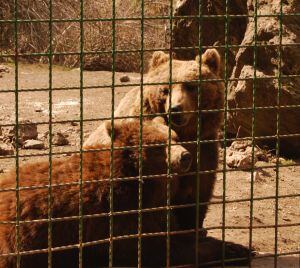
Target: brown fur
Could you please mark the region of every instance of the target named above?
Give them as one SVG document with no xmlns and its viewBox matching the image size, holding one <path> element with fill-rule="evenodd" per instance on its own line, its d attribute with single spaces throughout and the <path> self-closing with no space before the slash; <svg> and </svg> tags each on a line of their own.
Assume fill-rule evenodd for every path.
<svg viewBox="0 0 300 268">
<path fill-rule="evenodd" d="M 82 158 L 82 215 L 91 215 L 110 212 L 110 185 L 113 187 L 113 211 L 118 212 L 138 209 L 138 197 L 139 183 L 137 179 L 126 181 L 117 180 L 110 184 L 110 170 L 111 155 L 110 151 L 84 152 Z M 22 166 L 19 171 L 19 221 L 27 221 L 20 224 L 18 244 L 20 252 L 35 250 L 48 249 L 48 223 L 41 219 L 48 219 L 49 163 L 46 161 Z M 52 167 L 51 191 L 52 203 L 51 210 L 52 218 L 75 217 L 79 215 L 80 193 L 80 155 L 76 154 L 65 159 L 53 160 Z M 17 252 L 15 227 L 16 215 L 16 173 L 12 171 L 0 178 L 0 221 L 13 222 L 5 224 L 0 223 L 0 255 Z M 167 155 L 168 131 L 163 132 L 158 124 L 149 122 L 144 124 L 143 131 L 143 145 L 163 144 L 166 146 L 152 147 L 147 147 L 142 150 L 143 175 L 167 174 Z M 89 242 L 107 239 L 103 243 L 93 246 L 83 247 L 83 259 L 84 267 L 91 265 L 108 265 L 109 215 L 100 217 L 83 219 L 82 242 Z M 152 208 L 166 205 L 167 183 L 167 177 L 162 175 L 143 180 L 142 186 L 142 208 Z M 139 155 L 138 148 L 115 150 L 113 161 L 113 178 L 135 177 L 139 176 Z M 60 247 L 78 244 L 79 224 L 79 219 L 52 221 L 52 242 L 51 247 Z M 137 265 L 137 238 L 114 241 L 114 265 Z M 115 127 L 115 147 L 125 146 L 137 146 L 139 142 L 139 122 L 125 122 Z M 143 238 L 143 250 L 142 261 L 151 265 L 156 265 L 165 259 L 165 247 L 162 238 Z M 113 217 L 113 237 L 137 234 L 138 222 L 138 212 Z M 143 213 L 142 233 L 166 231 L 166 211 Z M 78 267 L 78 252 L 76 248 L 52 253 L 52 267 Z M 47 253 L 42 254 L 26 255 L 21 257 L 21 267 L 47 267 Z M 0 268 L 11 268 L 16 267 L 16 256 L 0 256 Z M 178 184 L 174 178 L 171 182 L 171 193 L 177 191 Z M 88 149 L 108 149 L 104 146 L 95 146 Z M 172 143 L 178 139 L 173 131 L 172 136 Z M 171 223 L 173 227 L 176 223 L 172 216 Z M 26 189 L 26 187 L 35 187 L 35 189 Z M 174 249 L 178 242 L 174 241 Z"/>
<path fill-rule="evenodd" d="M 200 110 L 200 116 L 196 113 L 183 114 L 181 118 L 184 125 L 176 125 L 167 115 L 164 119 L 172 121 L 172 128 L 178 134 L 180 141 L 197 141 L 197 126 L 200 121 L 200 141 L 218 139 L 218 133 L 223 119 L 224 89 L 223 83 L 219 81 L 204 81 L 200 83 L 200 104 L 198 100 L 198 83 L 194 81 L 199 79 L 199 56 L 193 61 L 184 61 L 173 59 L 170 65 L 169 55 L 162 52 L 155 52 L 150 63 L 149 72 L 145 79 L 145 83 L 167 83 L 163 85 L 144 85 L 143 90 L 143 114 L 165 113 L 169 111 L 169 104 L 181 106 L 183 112 Z M 199 170 L 200 172 L 211 171 L 199 175 L 199 228 L 203 227 L 203 223 L 208 209 L 208 203 L 211 199 L 216 177 L 213 171 L 217 169 L 218 159 L 218 142 L 210 142 L 199 145 L 199 165 L 197 169 L 197 144 L 189 144 L 184 146 L 193 154 L 193 163 L 190 171 L 195 172 Z M 195 175 L 179 176 L 179 191 L 172 196 L 171 205 L 196 204 L 197 179 Z M 209 48 L 201 57 L 201 80 L 220 79 L 220 57 L 217 51 Z M 115 116 L 140 116 L 140 86 L 129 91 L 122 100 L 115 112 Z M 196 207 L 187 208 L 173 209 L 172 214 L 175 218 L 176 225 L 171 225 L 171 230 L 183 230 L 196 228 Z M 212 260 L 218 260 L 222 255 L 222 243 L 211 238 L 201 241 L 199 257 L 199 261 Z M 86 141 L 85 145 L 109 143 L 109 139 L 99 133 L 104 126 L 100 126 Z M 249 256 L 249 251 L 240 245 L 231 249 L 232 244 L 228 243 L 228 250 L 233 253 L 232 257 L 239 258 Z M 183 236 L 194 246 L 194 234 Z M 185 251 L 186 246 L 182 246 L 178 251 L 184 253 L 189 260 L 190 254 Z M 170 66 L 172 70 L 172 76 L 171 95 L 169 86 L 170 74 Z M 222 111 L 205 112 L 205 110 L 214 110 L 218 108 Z M 184 260 L 186 256 L 180 256 Z"/>
<path fill-rule="evenodd" d="M 166 83 L 166 85 L 161 85 L 145 86 L 143 92 L 143 114 L 162 113 L 168 112 L 170 102 L 171 105 L 178 104 L 182 106 L 183 111 L 189 111 L 222 109 L 224 101 L 224 85 L 220 82 L 203 82 L 200 84 L 201 96 L 201 102 L 198 106 L 197 82 L 191 82 L 199 79 L 199 57 L 194 61 L 188 61 L 172 60 L 172 96 L 171 101 L 169 91 L 170 67 L 169 55 L 162 52 L 155 52 L 150 63 L 149 70 L 145 83 Z M 200 137 L 201 140 L 212 140 L 218 138 L 218 132 L 223 116 L 223 112 L 214 112 L 206 113 L 202 112 L 199 118 L 201 122 Z M 219 79 L 220 61 L 220 57 L 218 53 L 215 49 L 209 49 L 201 56 L 201 79 Z M 122 100 L 116 111 L 115 116 L 140 115 L 140 88 L 138 87 L 130 91 Z M 218 146 L 216 142 L 214 143 L 208 143 L 200 145 L 200 171 L 216 170 L 218 158 Z M 187 123 L 183 126 L 172 126 L 178 135 L 181 141 L 197 141 L 197 130 L 198 118 L 197 113 L 190 113 L 182 116 Z M 173 200 L 174 204 L 180 204 L 195 203 L 195 183 L 196 179 L 195 176 L 187 176 L 182 178 L 182 181 L 179 193 Z M 212 173 L 200 176 L 200 202 L 208 202 L 211 198 L 212 193 L 215 181 L 215 174 Z M 195 227 L 195 208 L 178 210 L 182 229 L 191 228 Z M 101 130 L 101 125 L 89 138 L 85 144 L 86 145 L 105 143 L 105 139 L 97 132 Z M 189 145 L 185 147 L 193 154 L 194 164 L 193 162 L 192 171 L 197 171 L 197 149 L 196 145 Z M 200 212 L 199 227 L 203 227 L 203 223 L 207 210 L 207 205 L 200 205 Z"/>
<path fill-rule="evenodd" d="M 168 94 L 165 100 L 164 108 L 160 112 L 168 111 L 169 107 L 169 103 L 183 105 L 183 111 L 207 110 L 222 109 L 224 100 L 224 87 L 222 82 L 202 82 L 200 86 L 201 88 L 201 102 L 198 106 L 198 100 L 197 83 L 188 82 L 199 79 L 199 69 L 198 58 L 194 61 L 184 61 L 172 60 L 172 81 L 177 82 L 185 82 L 172 85 L 172 98 L 170 102 Z M 209 113 L 201 113 L 200 118 L 200 140 L 212 140 L 218 138 L 218 132 L 223 116 L 223 112 L 213 112 Z M 219 75 L 220 65 L 220 55 L 213 49 L 205 52 L 201 58 L 201 79 L 205 80 L 210 79 L 220 79 Z M 200 157 L 199 171 L 209 171 L 216 170 L 218 161 L 218 143 L 204 143 L 199 147 Z M 181 178 L 181 186 L 179 192 L 173 200 L 174 204 L 196 203 L 196 178 L 193 176 L 185 176 Z M 187 124 L 183 126 L 173 126 L 181 141 L 197 141 L 197 131 L 198 117 L 196 112 L 195 113 L 182 116 L 187 118 Z M 216 177 L 214 173 L 200 175 L 199 198 L 199 203 L 205 203 L 210 201 Z M 160 82 L 169 79 L 169 61 L 164 61 L 159 65 L 157 65 L 158 60 L 156 59 L 154 67 L 150 69 L 147 82 Z M 184 229 L 189 228 L 194 228 L 196 220 L 195 208 L 177 210 L 179 218 L 180 228 Z M 151 108 L 157 106 L 161 101 L 161 96 L 153 96 L 156 90 L 152 90 L 149 98 L 145 97 L 145 102 L 149 100 Z M 185 147 L 194 155 L 194 162 L 191 171 L 197 171 L 197 147 L 194 143 Z M 200 205 L 199 218 L 199 226 L 201 229 L 208 208 L 207 204 Z"/>
</svg>

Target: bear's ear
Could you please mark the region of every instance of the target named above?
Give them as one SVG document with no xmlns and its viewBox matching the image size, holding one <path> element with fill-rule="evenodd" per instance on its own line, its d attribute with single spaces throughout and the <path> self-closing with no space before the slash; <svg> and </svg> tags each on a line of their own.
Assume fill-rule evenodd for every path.
<svg viewBox="0 0 300 268">
<path fill-rule="evenodd" d="M 207 49 L 201 58 L 202 60 L 202 64 L 204 64 L 208 66 L 209 67 L 211 71 L 217 75 L 219 75 L 220 71 L 221 63 L 221 59 L 220 55 L 216 49 Z M 198 60 L 199 62 L 199 57 Z M 197 58 L 196 59 L 197 61 Z"/>
<path fill-rule="evenodd" d="M 157 51 L 155 52 L 154 52 L 150 61 L 149 68 L 150 69 L 154 69 L 164 63 L 168 61 L 169 59 L 169 55 L 161 51 Z"/>
<path fill-rule="evenodd" d="M 118 136 L 120 132 L 121 126 L 120 122 L 114 121 L 114 128 L 112 128 L 112 123 L 111 121 L 107 121 L 104 123 L 105 129 L 109 137 L 112 138 L 112 134 L 114 134 L 113 141 L 115 141 L 117 136 Z"/>
</svg>

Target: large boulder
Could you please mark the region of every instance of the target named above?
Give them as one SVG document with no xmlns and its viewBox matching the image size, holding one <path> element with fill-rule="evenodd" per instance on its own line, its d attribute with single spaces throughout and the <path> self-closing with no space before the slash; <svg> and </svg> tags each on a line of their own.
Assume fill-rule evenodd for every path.
<svg viewBox="0 0 300 268">
<path fill-rule="evenodd" d="M 227 130 L 229 135 L 243 137 L 251 136 L 253 130 L 256 137 L 268 136 L 268 138 L 258 139 L 257 142 L 276 148 L 277 134 L 280 134 L 280 153 L 291 156 L 300 156 L 300 107 L 300 77 L 300 49 L 296 44 L 300 44 L 300 17 L 292 14 L 300 13 L 300 1 L 296 0 L 285 1 L 273 0 L 257 1 L 257 24 L 254 18 L 256 0 L 235 0 L 228 1 L 229 5 L 227 11 L 229 15 L 249 15 L 248 18 L 229 18 L 228 23 L 228 36 L 227 40 L 229 45 L 242 45 L 238 48 L 229 46 L 227 68 L 227 77 L 231 78 L 228 88 L 228 106 L 231 110 L 228 115 L 228 125 Z M 222 47 L 225 42 L 225 28 L 226 16 L 225 1 L 217 1 L 203 0 L 201 4 L 202 19 L 175 17 L 174 30 L 173 47 L 194 47 L 199 45 L 199 22 L 201 22 L 201 45 L 208 46 L 216 44 Z M 174 16 L 199 15 L 199 0 L 177 0 Z M 193 58 L 198 49 L 175 49 L 177 58 L 188 59 Z M 255 126 L 252 130 L 253 118 L 253 106 L 257 107 L 255 113 Z M 219 15 L 219 17 L 209 18 L 205 15 Z M 281 8 L 282 1 L 282 13 L 289 16 L 280 16 Z M 253 48 L 256 42 L 256 49 Z"/>
<path fill-rule="evenodd" d="M 243 39 L 243 37 L 247 24 L 247 17 L 238 17 L 226 19 L 226 2 L 223 0 L 202 0 L 199 4 L 199 0 L 178 0 L 175 6 L 174 13 L 174 23 L 172 37 L 173 46 L 175 49 L 176 58 L 190 60 L 195 58 L 195 56 L 199 54 L 199 48 L 191 48 L 196 46 L 211 46 L 215 45 L 220 46 L 219 51 L 222 55 L 224 54 L 225 36 L 226 21 L 227 21 L 228 41 L 231 45 L 239 45 Z M 247 15 L 247 0 L 232 0 L 228 2 L 227 15 Z M 234 56 L 236 52 L 232 47 L 228 51 L 228 73 L 231 73 L 234 63 Z M 177 49 L 181 47 L 189 47 L 189 49 Z M 187 15 L 192 16 L 189 18 L 179 16 L 187 16 Z M 200 6 L 202 10 L 198 10 Z"/>
<path fill-rule="evenodd" d="M 237 110 L 230 113 L 228 121 L 228 131 L 235 136 L 238 131 L 240 137 L 251 136 L 252 131 L 253 103 L 254 98 L 256 108 L 255 115 L 255 123 L 254 132 L 256 137 L 267 136 L 272 136 L 258 141 L 260 143 L 266 144 L 274 148 L 276 147 L 277 138 L 277 134 L 284 137 L 280 137 L 280 152 L 287 155 L 296 156 L 300 155 L 300 137 L 296 136 L 292 137 L 293 134 L 300 134 L 300 108 L 292 106 L 300 104 L 300 77 L 286 77 L 300 74 L 300 51 L 298 46 L 292 45 L 300 42 L 300 17 L 294 16 L 282 17 L 282 28 L 278 16 L 272 17 L 260 17 L 257 19 L 256 36 L 257 50 L 252 49 L 255 42 L 255 20 L 250 17 L 247 27 L 244 38 L 241 44 L 243 47 L 239 49 L 235 59 L 236 63 L 231 76 L 232 79 L 242 79 L 229 84 L 229 91 L 228 104 L 230 108 L 251 108 L 247 110 Z M 280 13 L 280 1 L 267 0 L 259 2 L 257 11 L 258 15 L 269 14 L 275 15 Z M 300 1 L 291 1 L 283 6 L 283 14 L 291 14 L 300 12 Z M 248 0 L 248 15 L 254 15 L 254 2 Z M 280 39 L 280 26 L 283 30 Z M 254 64 L 254 56 L 256 52 L 256 62 Z M 252 96 L 255 89 L 255 97 Z M 254 81 L 254 77 L 258 78 Z"/>
</svg>

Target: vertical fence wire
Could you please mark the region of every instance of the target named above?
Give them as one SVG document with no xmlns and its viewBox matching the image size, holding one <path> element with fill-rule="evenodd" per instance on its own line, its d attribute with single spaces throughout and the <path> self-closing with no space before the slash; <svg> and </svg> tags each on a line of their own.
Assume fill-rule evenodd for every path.
<svg viewBox="0 0 300 268">
<path fill-rule="evenodd" d="M 49 81 L 49 90 L 48 94 L 49 102 L 48 106 L 49 108 L 49 118 L 48 116 L 49 124 L 48 128 L 49 132 L 49 154 L 48 159 L 49 163 L 48 176 L 48 184 L 49 182 L 48 191 L 48 267 L 51 268 L 52 266 L 52 134 L 53 130 L 52 117 L 52 104 L 53 100 L 52 87 L 53 74 L 52 71 L 53 67 L 52 62 L 53 54 L 52 56 L 53 50 L 52 44 L 53 34 L 53 30 L 52 28 L 53 24 L 52 19 L 53 15 L 53 11 L 52 0 L 49 0 L 49 26 L 48 24 L 49 30 L 49 48 L 48 53 L 49 53 L 48 57 Z"/>
<path fill-rule="evenodd" d="M 112 73 L 111 96 L 111 125 L 112 133 L 111 131 L 110 164 L 110 178 L 109 201 L 109 211 L 110 209 L 109 218 L 109 267 L 113 267 L 113 227 L 114 223 L 113 218 L 113 213 L 114 209 L 113 205 L 114 201 L 113 202 L 114 195 L 113 197 L 114 185 L 113 181 L 114 175 L 114 135 L 115 137 L 114 128 L 114 121 L 115 99 L 115 64 L 116 58 L 115 60 L 116 54 L 116 4 L 114 0 L 112 2 L 112 44 Z"/>
<path fill-rule="evenodd" d="M 226 181 L 227 177 L 226 170 L 226 155 L 227 149 L 226 151 L 227 143 L 227 114 L 228 106 L 227 108 L 228 102 L 227 104 L 228 88 L 228 56 L 229 46 L 228 41 L 229 43 L 228 34 L 229 23 L 228 8 L 228 0 L 226 0 L 225 5 L 225 41 L 224 39 L 225 45 L 225 55 L 224 60 L 225 64 L 224 69 L 224 81 L 225 85 L 224 100 L 224 119 L 223 121 L 224 125 L 223 129 L 224 133 L 223 144 L 224 151 L 223 156 L 223 191 L 223 196 L 222 201 L 223 199 L 222 208 L 222 267 L 225 267 L 225 246 L 226 248 L 225 241 L 226 237 L 225 233 L 226 227 Z"/>
<path fill-rule="evenodd" d="M 197 18 L 198 22 L 198 46 L 199 68 L 199 73 L 197 85 L 197 101 L 198 105 L 197 110 L 197 135 L 196 144 L 197 148 L 196 153 L 196 162 L 197 160 L 196 167 L 197 165 L 196 172 L 196 201 L 195 212 L 196 216 L 195 225 L 195 267 L 199 267 L 199 239 L 200 239 L 199 235 L 199 214 L 200 204 L 199 206 L 200 198 L 200 184 L 201 150 L 201 121 L 202 116 L 201 112 L 202 106 L 201 108 L 202 96 L 202 61 L 201 57 L 202 51 L 202 41 L 201 43 L 202 34 L 201 36 L 202 30 L 202 1 L 199 1 L 198 10 L 199 8 L 198 14 L 199 18 Z M 203 229 L 201 229 L 200 232 L 203 232 Z"/>
<path fill-rule="evenodd" d="M 144 0 L 141 0 L 141 37 L 140 66 L 140 116 L 139 121 L 140 125 L 139 134 L 139 178 L 138 201 L 138 268 L 142 267 L 142 220 L 143 198 L 142 194 L 143 190 L 143 163 L 142 154 L 143 136 L 142 138 L 143 132 L 143 106 L 144 98 L 143 94 L 144 94 L 143 88 L 144 80 Z"/>
<path fill-rule="evenodd" d="M 79 268 L 83 268 L 83 227 L 84 229 L 83 222 L 83 88 L 84 84 L 83 77 L 83 72 L 84 50 L 84 25 L 83 21 L 84 15 L 84 0 L 80 0 L 80 56 L 80 110 L 80 166 L 79 189 L 79 224 L 78 228 L 79 252 L 79 257 L 78 255 L 79 261 Z"/>
<path fill-rule="evenodd" d="M 274 261 L 274 268 L 277 268 L 278 264 L 278 222 L 279 218 L 278 214 L 279 206 L 279 182 L 280 176 L 279 171 L 280 143 L 280 102 L 282 87 L 282 35 L 283 27 L 282 23 L 283 11 L 283 2 L 284 1 L 280 0 L 280 13 L 278 17 L 279 19 L 279 36 L 278 59 L 278 79 L 277 77 L 278 83 L 278 89 L 276 103 L 277 101 L 276 120 L 276 169 L 275 192 L 275 232 L 274 236 L 275 237 L 274 254 L 275 252 Z"/>
<path fill-rule="evenodd" d="M 15 160 L 16 180 L 16 222 L 15 226 L 16 238 L 16 254 L 17 252 L 16 260 L 16 264 L 17 268 L 20 268 L 20 263 L 21 259 L 20 252 L 20 240 L 19 236 L 20 230 L 20 203 L 19 180 L 19 72 L 18 43 L 18 0 L 14 0 L 14 44 L 15 48 L 14 52 L 15 74 L 15 93 L 14 91 L 15 97 L 15 140 L 16 156 Z"/>
<path fill-rule="evenodd" d="M 170 267 L 170 253 L 171 249 L 170 226 L 170 206 L 171 202 L 170 189 L 172 181 L 173 175 L 172 177 L 171 158 L 171 121 L 172 113 L 171 106 L 173 82 L 172 66 L 173 50 L 172 42 L 171 41 L 170 42 L 169 51 L 169 79 L 168 83 L 169 93 L 169 106 L 168 115 L 169 119 L 168 126 L 168 156 L 167 179 L 167 201 L 166 234 L 166 267 Z M 173 36 L 173 29 L 172 31 L 173 23 L 173 0 L 170 0 L 169 24 L 170 30 L 170 40 L 171 40 L 172 40 Z"/>
<path fill-rule="evenodd" d="M 254 69 L 253 78 L 252 101 L 252 118 L 251 141 L 252 146 L 251 151 L 251 163 L 250 186 L 250 209 L 249 236 L 249 248 L 251 249 L 252 248 L 253 238 L 253 224 L 254 202 L 254 174 L 255 160 L 254 162 L 255 154 L 255 142 L 256 144 L 255 136 L 256 114 L 256 98 L 257 76 L 257 27 L 258 19 L 257 15 L 258 9 L 258 0 L 255 0 L 254 7 L 254 12 L 253 16 L 254 24 L 253 50 L 253 63 Z M 251 267 L 251 252 L 249 252 L 249 261 L 250 259 L 249 267 Z"/>
</svg>

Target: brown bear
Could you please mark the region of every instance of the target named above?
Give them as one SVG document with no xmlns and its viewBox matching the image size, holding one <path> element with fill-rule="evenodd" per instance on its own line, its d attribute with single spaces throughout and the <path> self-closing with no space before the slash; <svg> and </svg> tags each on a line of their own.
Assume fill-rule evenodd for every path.
<svg viewBox="0 0 300 268">
<path fill-rule="evenodd" d="M 193 156 L 193 162 L 190 174 L 179 178 L 180 182 L 179 191 L 172 198 L 171 202 L 174 207 L 173 211 L 177 218 L 177 226 L 172 230 L 181 230 L 194 229 L 197 220 L 199 229 L 203 227 L 203 222 L 207 213 L 208 203 L 211 199 L 216 177 L 215 172 L 218 162 L 218 142 L 212 142 L 218 138 L 218 132 L 223 120 L 224 96 L 224 85 L 220 77 L 220 56 L 216 49 L 207 49 L 202 56 L 190 61 L 172 59 L 171 64 L 169 55 L 162 52 L 155 52 L 150 62 L 149 71 L 145 78 L 143 89 L 143 96 L 142 107 L 145 121 L 152 118 L 148 115 L 161 113 L 178 135 L 181 142 L 188 142 L 184 145 Z M 115 117 L 140 116 L 141 96 L 141 87 L 136 87 L 127 93 L 118 106 L 115 112 Z M 101 135 L 104 125 L 100 125 L 89 137 L 83 145 L 88 146 L 95 144 L 110 144 L 109 136 Z M 206 247 L 215 252 L 215 257 L 219 258 L 220 242 L 208 237 L 203 243 Z M 231 250 L 232 243 L 227 243 L 229 251 L 235 252 L 234 257 L 246 257 L 251 254 L 243 247 L 234 246 Z M 199 171 L 199 218 L 196 217 L 197 171 Z M 205 231 L 201 230 L 200 237 L 205 236 Z M 197 154 L 197 143 L 199 148 Z M 199 82 L 199 78 L 204 81 Z"/>
<path fill-rule="evenodd" d="M 159 125 L 160 119 L 143 123 L 142 136 L 143 148 L 139 148 L 140 134 L 139 120 L 133 121 L 116 122 L 113 129 L 111 124 L 107 123 L 104 130 L 114 141 L 113 161 L 109 147 L 101 145 L 90 147 L 80 155 L 75 154 L 65 159 L 53 160 L 50 168 L 48 161 L 26 164 L 18 169 L 18 188 L 16 182 L 16 172 L 12 171 L 0 177 L 0 268 L 15 268 L 18 260 L 22 268 L 47 267 L 49 259 L 54 267 L 79 267 L 79 246 L 82 246 L 82 259 L 84 267 L 97 267 L 108 265 L 109 247 L 110 241 L 113 246 L 113 265 L 137 265 L 138 226 L 140 209 L 146 210 L 141 212 L 141 232 L 146 237 L 142 239 L 142 262 L 148 265 L 157 265 L 165 259 L 165 239 L 152 234 L 166 232 L 167 212 L 167 188 L 168 184 L 171 193 L 179 191 L 176 176 L 168 176 L 168 161 L 172 173 L 187 172 L 191 164 L 191 155 L 183 146 L 174 144 L 179 140 L 174 130 L 170 134 L 167 127 Z M 180 243 L 174 240 L 172 246 L 175 250 Z M 176 226 L 175 217 L 170 217 L 171 224 Z M 172 145 L 169 152 L 169 133 Z M 175 262 L 177 257 L 174 251 L 172 258 Z M 187 254 L 191 255 L 194 249 L 190 248 Z M 51 169 L 51 182 L 49 170 Z"/>
<path fill-rule="evenodd" d="M 173 128 L 179 136 L 181 142 L 194 142 L 194 144 L 186 145 L 187 149 L 194 155 L 193 171 L 197 170 L 197 147 L 195 143 L 197 140 L 197 133 L 198 119 L 200 127 L 199 132 L 201 141 L 208 140 L 214 140 L 218 138 L 218 132 L 223 116 L 222 112 L 224 100 L 224 86 L 222 82 L 206 81 L 201 84 L 197 83 L 200 75 L 202 80 L 220 79 L 220 56 L 215 49 L 209 49 L 201 56 L 201 75 L 199 72 L 199 57 L 194 61 L 188 61 L 172 60 L 172 78 L 171 95 L 169 86 L 170 74 L 170 66 L 169 55 L 162 52 L 155 52 L 152 57 L 149 68 L 149 72 L 145 79 L 145 84 L 160 84 L 158 85 L 146 85 L 143 89 L 143 114 L 169 113 L 169 109 L 175 114 L 171 114 L 170 122 Z M 140 116 L 140 87 L 136 87 L 126 94 L 115 111 L 115 117 L 132 116 Z M 200 158 L 199 171 L 211 171 L 216 170 L 218 158 L 218 147 L 217 143 L 211 142 L 201 144 L 199 151 Z M 195 203 L 195 183 L 196 181 L 195 176 L 189 176 L 188 179 L 184 178 L 178 195 L 173 201 L 177 204 Z M 215 173 L 209 173 L 200 175 L 200 186 L 199 203 L 207 203 L 211 197 L 215 181 Z M 182 228 L 191 228 L 195 227 L 195 208 L 178 210 Z M 101 125 L 94 133 L 93 132 L 84 144 L 86 146 L 110 143 L 109 136 L 101 135 L 104 125 Z M 201 228 L 207 211 L 207 204 L 202 204 L 200 207 L 199 227 Z M 198 84 L 202 93 L 200 95 L 201 102 L 198 106 Z M 197 110 L 201 111 L 198 117 Z M 221 109 L 221 111 L 213 111 L 217 109 Z"/>
</svg>

